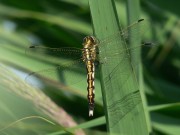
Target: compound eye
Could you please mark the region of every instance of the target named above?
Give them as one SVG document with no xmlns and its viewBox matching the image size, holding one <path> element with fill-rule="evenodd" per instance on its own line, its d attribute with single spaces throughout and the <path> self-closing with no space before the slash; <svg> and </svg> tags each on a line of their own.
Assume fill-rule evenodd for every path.
<svg viewBox="0 0 180 135">
<path fill-rule="evenodd" d="M 90 36 L 90 39 L 91 43 L 95 43 L 96 41 L 94 37 L 92 36 Z"/>
<path fill-rule="evenodd" d="M 87 42 L 87 38 L 86 36 L 83 40 L 83 43 L 86 43 Z"/>
</svg>

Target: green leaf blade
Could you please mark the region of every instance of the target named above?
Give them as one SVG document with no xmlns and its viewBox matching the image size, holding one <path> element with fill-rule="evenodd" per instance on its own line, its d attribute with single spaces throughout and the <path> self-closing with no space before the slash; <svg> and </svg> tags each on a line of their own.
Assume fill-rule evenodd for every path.
<svg viewBox="0 0 180 135">
<path fill-rule="evenodd" d="M 129 135 L 133 134 L 134 135 L 138 135 L 142 134 L 144 135 L 148 134 L 147 129 L 143 106 L 142 103 L 138 85 L 137 80 L 133 72 L 133 69 L 130 60 L 126 59 L 128 56 L 128 52 L 124 52 L 124 55 L 119 55 L 119 59 L 112 60 L 110 63 L 106 63 L 102 64 L 101 69 L 101 83 L 104 106 L 108 131 L 111 133 L 125 134 Z M 97 38 L 101 40 L 106 37 L 110 36 L 115 33 L 121 29 L 117 17 L 114 1 L 102 0 L 97 1 L 89 0 L 94 29 L 95 34 Z M 123 38 L 119 37 L 115 44 L 109 43 L 106 47 L 105 45 L 99 48 L 100 52 L 100 57 L 103 62 L 106 57 L 107 52 L 112 54 L 118 50 L 120 51 L 127 48 L 126 42 L 122 42 Z"/>
</svg>

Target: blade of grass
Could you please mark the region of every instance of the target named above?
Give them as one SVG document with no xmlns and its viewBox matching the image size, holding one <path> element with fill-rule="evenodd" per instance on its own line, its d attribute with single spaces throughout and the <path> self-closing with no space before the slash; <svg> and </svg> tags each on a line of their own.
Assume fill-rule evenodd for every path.
<svg viewBox="0 0 180 135">
<path fill-rule="evenodd" d="M 85 122 L 76 126 L 71 128 L 67 128 L 68 131 L 73 131 L 79 129 L 86 129 L 98 126 L 104 125 L 105 123 L 105 117 L 103 116 L 98 118 L 97 118 L 87 122 Z M 66 132 L 64 131 L 60 131 L 56 132 L 48 134 L 49 135 L 58 135 L 63 134 Z"/>
<path fill-rule="evenodd" d="M 58 25 L 65 28 L 76 31 L 76 32 L 85 33 L 87 34 L 91 32 L 89 25 L 86 23 L 78 20 L 78 19 L 76 20 L 69 17 L 63 17 L 63 14 L 58 16 L 52 15 L 45 13 L 38 12 L 25 10 L 18 9 L 6 6 L 2 4 L 0 4 L 0 14 L 12 17 L 21 18 L 30 18 L 40 20 L 54 24 Z"/>
<path fill-rule="evenodd" d="M 155 113 L 155 112 L 151 114 L 152 119 L 153 117 L 153 121 L 152 125 L 154 129 L 159 131 L 163 134 L 170 135 L 178 135 L 180 133 L 180 129 L 179 127 L 180 123 L 179 119 L 175 118 L 171 116 L 159 113 Z"/>
<path fill-rule="evenodd" d="M 140 135 L 140 134 L 144 135 L 148 134 L 146 124 L 143 107 L 141 100 L 141 96 L 140 95 L 138 86 L 137 81 L 133 75 L 132 69 L 131 65 L 130 60 L 123 60 L 124 57 L 127 57 L 128 54 L 124 53 L 117 61 L 112 59 L 110 63 L 105 63 L 101 65 L 101 81 L 102 93 L 107 124 L 107 128 L 110 133 L 114 133 L 130 135 Z M 114 1 L 104 0 L 89 0 L 92 18 L 93 22 L 94 32 L 98 39 L 102 39 L 109 36 L 114 33 L 120 30 L 119 22 L 118 21 Z M 117 44 L 121 42 L 118 40 L 124 40 L 119 37 L 116 42 L 116 44 L 109 43 L 108 46 L 103 46 L 99 48 L 100 52 L 100 57 L 102 61 L 106 56 L 106 52 L 110 53 L 117 52 L 117 50 L 122 51 L 119 49 L 127 48 L 126 44 Z M 121 66 L 127 69 L 122 72 L 121 70 Z M 132 74 L 132 76 L 128 76 L 128 79 L 124 76 L 128 75 Z"/>
</svg>

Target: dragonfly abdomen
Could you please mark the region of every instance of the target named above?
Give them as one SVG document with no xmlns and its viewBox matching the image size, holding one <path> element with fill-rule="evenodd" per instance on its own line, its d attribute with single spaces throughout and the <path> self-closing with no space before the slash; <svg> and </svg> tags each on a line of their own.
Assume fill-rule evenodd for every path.
<svg viewBox="0 0 180 135">
<path fill-rule="evenodd" d="M 87 76 L 87 86 L 88 84 L 87 88 L 88 94 L 87 96 L 89 104 L 89 116 L 93 116 L 94 106 L 95 91 L 94 80 L 95 80 L 94 77 L 95 71 L 94 73 L 95 69 L 95 66 L 93 61 L 88 61 L 86 62 Z"/>
</svg>

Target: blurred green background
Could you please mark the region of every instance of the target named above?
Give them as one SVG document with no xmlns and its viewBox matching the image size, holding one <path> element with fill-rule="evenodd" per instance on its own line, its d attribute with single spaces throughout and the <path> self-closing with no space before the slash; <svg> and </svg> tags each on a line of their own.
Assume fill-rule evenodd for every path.
<svg viewBox="0 0 180 135">
<path fill-rule="evenodd" d="M 60 59 L 54 58 L 52 61 L 52 56 L 47 55 L 38 57 L 38 55 L 32 56 L 25 53 L 29 46 L 33 44 L 43 45 L 47 47 L 73 47 L 82 48 L 82 39 L 87 35 L 92 35 L 93 31 L 91 21 L 91 17 L 87 0 L 25 0 L 1 0 L 0 3 L 0 68 L 0 132 L 5 135 L 9 134 L 13 135 L 18 134 L 65 134 L 60 131 L 66 131 L 65 127 L 74 126 L 78 125 L 81 128 L 86 128 L 86 130 L 79 130 L 75 132 L 78 134 L 106 134 L 106 129 L 104 115 L 99 81 L 97 78 L 96 87 L 96 102 L 95 115 L 93 119 L 88 117 L 88 110 L 86 98 L 86 80 L 83 81 L 83 76 L 78 70 L 75 74 L 73 79 L 82 80 L 81 82 L 71 86 L 66 86 L 58 82 L 57 78 L 41 82 L 41 86 L 35 88 L 24 81 L 29 73 L 41 70 L 62 63 L 68 59 Z M 148 28 L 158 46 L 149 52 L 147 62 L 144 66 L 145 94 L 147 98 L 150 115 L 153 134 L 162 135 L 180 135 L 180 43 L 180 22 L 179 17 L 180 13 L 179 9 L 180 1 L 146 0 L 141 0 L 141 16 L 149 19 L 152 24 L 152 28 Z M 118 12 L 118 16 L 123 27 L 127 26 L 126 0 L 116 0 L 116 7 Z M 41 116 L 57 124 L 55 125 L 37 117 L 31 118 L 12 124 L 13 122 L 29 116 Z M 2 129 L 10 124 L 9 128 Z"/>
</svg>

